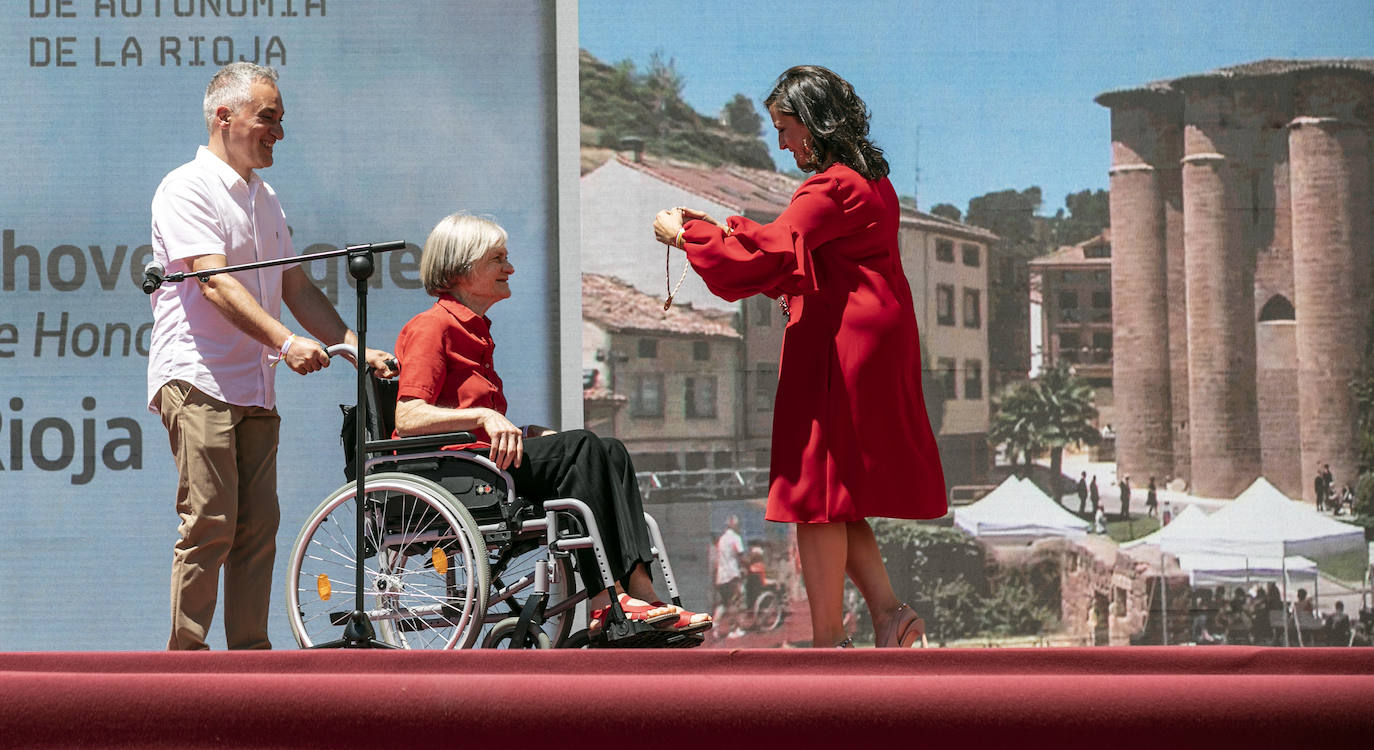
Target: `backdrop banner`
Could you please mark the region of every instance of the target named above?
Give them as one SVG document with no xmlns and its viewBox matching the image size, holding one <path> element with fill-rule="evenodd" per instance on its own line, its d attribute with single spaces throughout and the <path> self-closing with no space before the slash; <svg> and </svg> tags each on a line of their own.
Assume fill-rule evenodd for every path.
<svg viewBox="0 0 1374 750">
<path fill-rule="evenodd" d="M 145 377 L 152 313 L 139 284 L 151 254 L 149 204 L 159 181 L 207 141 L 201 101 L 211 75 L 222 64 L 243 59 L 277 68 L 287 116 L 274 167 L 261 173 L 280 195 L 298 253 L 312 253 L 359 243 L 403 239 L 407 248 L 379 256 L 369 296 L 369 344 L 390 350 L 403 323 L 432 302 L 418 280 L 419 249 L 438 218 L 459 209 L 493 217 L 509 230 L 515 295 L 494 314 L 498 369 L 506 380 L 514 421 L 557 425 L 558 326 L 554 4 L 530 0 L 496 3 L 291 0 L 24 0 L 0 6 L 0 88 L 9 111 L 0 121 L 0 300 L 0 475 L 5 519 L 0 532 L 0 650 L 159 649 L 167 642 L 171 549 L 176 537 L 175 478 L 164 428 L 145 406 Z M 271 620 L 275 646 L 294 645 L 282 609 L 282 580 L 291 543 L 310 510 L 343 481 L 338 404 L 354 401 L 353 369 L 341 361 L 310 377 L 278 370 L 278 407 L 283 416 L 279 467 L 282 514 Z M 343 258 L 310 264 L 307 271 L 352 325 L 357 311 Z M 210 643 L 223 647 L 218 620 Z"/>
</svg>

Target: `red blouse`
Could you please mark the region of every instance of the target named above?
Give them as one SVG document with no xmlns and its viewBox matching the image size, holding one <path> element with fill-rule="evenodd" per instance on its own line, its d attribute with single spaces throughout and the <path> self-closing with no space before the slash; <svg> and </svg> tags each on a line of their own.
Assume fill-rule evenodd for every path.
<svg viewBox="0 0 1374 750">
<path fill-rule="evenodd" d="M 493 368 L 494 342 L 490 333 L 490 319 L 474 312 L 449 295 L 443 295 L 431 307 L 412 318 L 402 329 L 396 344 L 396 355 L 402 366 L 399 378 L 398 399 L 417 398 L 434 405 L 449 408 L 487 407 L 505 414 L 507 407 L 501 380 Z M 480 441 L 479 447 L 489 447 L 489 439 L 484 430 L 479 427 L 470 430 Z"/>
<path fill-rule="evenodd" d="M 901 267 L 897 236 L 900 212 L 897 196 L 888 179 L 869 181 L 845 165 L 836 165 L 804 181 L 779 219 L 765 226 L 739 216 L 729 217 L 730 235 L 705 220 L 688 222 L 683 236 L 689 260 L 714 294 L 731 301 L 759 293 L 786 299 L 790 313 L 783 341 L 773 425 L 768 520 L 787 522 L 837 522 L 876 516 L 899 518 L 936 518 L 947 513 L 944 477 L 921 391 L 920 345 L 910 287 Z"/>
</svg>

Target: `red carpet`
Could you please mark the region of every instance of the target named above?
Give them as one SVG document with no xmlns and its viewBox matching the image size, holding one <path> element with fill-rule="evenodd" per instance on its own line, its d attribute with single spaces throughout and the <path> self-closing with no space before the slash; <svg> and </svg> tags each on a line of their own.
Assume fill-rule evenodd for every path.
<svg viewBox="0 0 1374 750">
<path fill-rule="evenodd" d="M 1368 741 L 1374 734 L 1374 649 L 1134 648 L 1120 649 L 615 651 L 467 652 L 47 653 L 0 653 L 0 747 L 424 747 L 527 748 L 550 742 L 555 747 L 637 748 L 866 746 L 871 741 L 987 747 L 1240 747 L 1311 747 L 1316 740 Z"/>
</svg>

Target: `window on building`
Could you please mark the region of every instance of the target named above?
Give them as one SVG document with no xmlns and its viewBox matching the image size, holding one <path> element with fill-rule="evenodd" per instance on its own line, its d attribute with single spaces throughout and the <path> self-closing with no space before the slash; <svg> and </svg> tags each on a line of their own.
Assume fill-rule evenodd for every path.
<svg viewBox="0 0 1374 750">
<path fill-rule="evenodd" d="M 630 401 L 630 416 L 637 418 L 661 418 L 663 414 L 663 375 L 659 373 L 637 373 L 632 376 L 632 389 Z"/>
<path fill-rule="evenodd" d="M 980 252 L 980 247 L 975 244 L 962 244 L 961 249 L 962 261 L 963 265 L 970 267 L 978 267 L 981 265 Z"/>
<path fill-rule="evenodd" d="M 982 364 L 980 360 L 965 360 L 964 395 L 965 400 L 981 400 L 983 391 L 982 378 Z"/>
<path fill-rule="evenodd" d="M 952 358 L 938 358 L 935 375 L 946 399 L 952 400 L 957 398 L 957 391 L 956 387 L 957 379 L 957 361 Z"/>
<path fill-rule="evenodd" d="M 710 361 L 710 341 L 697 341 L 693 343 L 693 359 L 696 361 Z"/>
<path fill-rule="evenodd" d="M 955 325 L 954 298 L 954 286 L 945 284 L 937 284 L 936 289 L 937 323 L 941 325 Z"/>
<path fill-rule="evenodd" d="M 1259 322 L 1295 320 L 1295 308 L 1287 298 L 1281 295 L 1274 295 L 1262 307 L 1259 317 Z"/>
<path fill-rule="evenodd" d="M 1111 322 L 1111 294 L 1109 290 L 1100 290 L 1092 292 L 1091 301 L 1092 308 L 1088 318 L 1090 322 L 1099 323 L 1106 323 Z"/>
<path fill-rule="evenodd" d="M 646 359 L 658 358 L 658 339 L 642 338 L 638 340 L 638 357 Z"/>
<path fill-rule="evenodd" d="M 1072 364 L 1076 364 L 1080 361 L 1079 350 L 1082 345 L 1079 332 L 1060 332 L 1058 335 L 1059 344 L 1058 349 L 1058 355 L 1061 361 Z"/>
<path fill-rule="evenodd" d="M 1106 364 L 1112 361 L 1112 345 L 1113 340 L 1111 331 L 1095 331 L 1092 335 L 1092 362 L 1098 364 Z"/>
<path fill-rule="evenodd" d="M 954 262 L 954 241 L 946 239 L 936 239 L 936 260 L 943 262 Z"/>
<path fill-rule="evenodd" d="M 775 397 L 778 377 L 778 365 L 774 363 L 758 363 L 755 367 L 754 398 L 757 411 L 772 411 L 773 401 Z"/>
<path fill-rule="evenodd" d="M 1058 295 L 1058 309 L 1060 322 L 1080 322 L 1082 316 L 1078 308 L 1079 304 L 1078 295 L 1076 291 L 1061 291 Z"/>
<path fill-rule="evenodd" d="M 980 290 L 964 288 L 963 293 L 963 321 L 964 327 L 976 329 L 981 327 L 981 315 Z"/>
<path fill-rule="evenodd" d="M 685 381 L 685 417 L 692 419 L 711 419 L 717 416 L 716 376 L 688 376 Z"/>
</svg>

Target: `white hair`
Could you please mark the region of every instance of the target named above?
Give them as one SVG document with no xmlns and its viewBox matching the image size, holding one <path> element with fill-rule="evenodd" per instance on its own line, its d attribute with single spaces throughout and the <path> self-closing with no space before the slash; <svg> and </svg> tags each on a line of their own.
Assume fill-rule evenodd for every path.
<svg viewBox="0 0 1374 750">
<path fill-rule="evenodd" d="M 427 292 L 434 297 L 447 291 L 461 278 L 471 272 L 473 264 L 492 248 L 505 245 L 508 238 L 506 231 L 492 220 L 459 212 L 448 216 L 438 222 L 427 238 L 420 262 L 420 278 Z"/>
<path fill-rule="evenodd" d="M 213 130 L 216 110 L 222 106 L 229 108 L 231 112 L 236 112 L 250 100 L 252 84 L 263 81 L 276 85 L 278 74 L 273 68 L 241 61 L 228 64 L 215 73 L 207 87 L 203 103 L 203 109 L 207 130 Z"/>
</svg>

